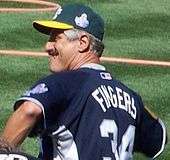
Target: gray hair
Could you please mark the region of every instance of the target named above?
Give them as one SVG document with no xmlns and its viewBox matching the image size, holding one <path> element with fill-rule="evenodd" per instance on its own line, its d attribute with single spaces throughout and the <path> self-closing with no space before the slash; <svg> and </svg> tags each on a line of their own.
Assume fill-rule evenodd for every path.
<svg viewBox="0 0 170 160">
<path fill-rule="evenodd" d="M 64 33 L 70 41 L 73 41 L 79 38 L 79 36 L 81 33 L 85 33 L 89 36 L 90 42 L 90 50 L 94 53 L 98 55 L 100 58 L 102 54 L 104 49 L 104 45 L 102 41 L 95 37 L 93 35 L 81 30 L 77 29 L 72 29 L 70 30 L 65 30 Z"/>
</svg>

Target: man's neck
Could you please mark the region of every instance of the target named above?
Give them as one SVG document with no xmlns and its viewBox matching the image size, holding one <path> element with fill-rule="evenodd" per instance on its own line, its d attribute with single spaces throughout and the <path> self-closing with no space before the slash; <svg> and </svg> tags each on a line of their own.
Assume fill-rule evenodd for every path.
<svg viewBox="0 0 170 160">
<path fill-rule="evenodd" d="M 72 64 L 71 62 L 68 69 L 70 70 L 74 70 L 78 69 L 83 65 L 91 63 L 94 63 L 99 64 L 100 62 L 100 60 L 98 56 L 94 53 L 90 53 L 84 54 L 83 52 L 81 56 L 81 53 L 75 57 L 72 62 Z"/>
</svg>

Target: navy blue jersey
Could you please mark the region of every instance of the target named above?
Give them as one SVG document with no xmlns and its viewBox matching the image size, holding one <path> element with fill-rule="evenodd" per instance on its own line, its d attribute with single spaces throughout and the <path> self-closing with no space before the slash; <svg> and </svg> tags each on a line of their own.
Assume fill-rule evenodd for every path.
<svg viewBox="0 0 170 160">
<path fill-rule="evenodd" d="M 53 74 L 39 81 L 16 102 L 15 107 L 19 106 L 23 101 L 28 100 L 34 102 L 43 109 L 43 119 L 35 126 L 30 135 L 38 135 L 41 140 L 41 150 L 40 157 L 43 159 L 48 156 L 48 159 L 54 159 L 58 160 L 62 159 L 77 160 L 124 160 L 132 158 L 133 151 L 138 151 L 144 153 L 148 156 L 153 157 L 161 152 L 164 146 L 165 140 L 165 130 L 163 126 L 146 111 L 139 95 L 112 77 L 110 73 L 102 69 L 100 65 L 93 65 L 93 68 L 86 67 L 71 71 L 67 71 Z M 155 128 L 155 132 L 146 131 L 145 128 L 150 126 L 151 123 Z M 154 148 L 151 146 L 146 149 L 147 143 L 154 144 Z M 157 136 L 152 136 L 156 131 Z M 140 141 L 147 138 L 146 142 Z M 98 68 L 94 70 L 94 66 Z M 145 135 L 141 135 L 145 132 Z"/>
</svg>

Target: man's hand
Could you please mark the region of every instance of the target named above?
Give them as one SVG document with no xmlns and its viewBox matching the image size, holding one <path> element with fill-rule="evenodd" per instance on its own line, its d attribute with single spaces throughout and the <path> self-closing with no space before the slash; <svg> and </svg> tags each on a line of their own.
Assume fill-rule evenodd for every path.
<svg viewBox="0 0 170 160">
<path fill-rule="evenodd" d="M 10 145 L 4 138 L 0 137 L 0 152 L 6 152 L 4 153 L 12 152 L 17 150 L 14 146 Z"/>
</svg>

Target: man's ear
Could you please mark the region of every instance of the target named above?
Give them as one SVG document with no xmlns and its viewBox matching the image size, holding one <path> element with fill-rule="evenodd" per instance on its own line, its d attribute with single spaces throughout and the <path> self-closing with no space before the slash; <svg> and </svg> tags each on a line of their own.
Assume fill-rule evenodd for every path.
<svg viewBox="0 0 170 160">
<path fill-rule="evenodd" d="M 80 53 L 85 52 L 83 51 L 88 51 L 90 47 L 90 40 L 88 36 L 88 35 L 83 34 L 83 36 L 82 34 L 79 38 L 79 48 L 78 49 Z"/>
</svg>

